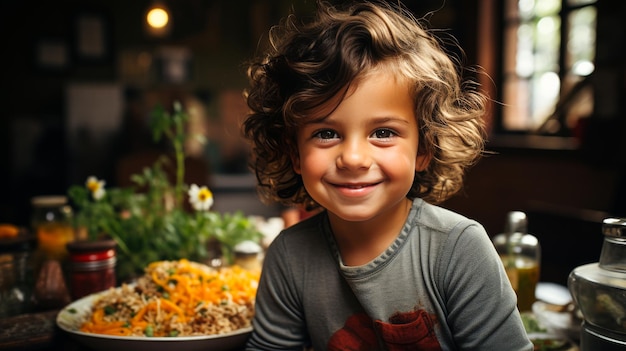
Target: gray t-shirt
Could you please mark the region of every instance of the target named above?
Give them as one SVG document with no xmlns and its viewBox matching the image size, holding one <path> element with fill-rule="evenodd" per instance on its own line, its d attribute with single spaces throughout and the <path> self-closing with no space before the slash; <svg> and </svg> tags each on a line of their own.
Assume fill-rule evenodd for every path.
<svg viewBox="0 0 626 351">
<path fill-rule="evenodd" d="M 388 249 L 370 262 L 361 266 L 344 266 L 331 231 L 326 213 L 319 214 L 285 230 L 274 240 L 266 255 L 257 297 L 253 332 L 246 350 L 299 350 L 311 346 L 316 350 L 532 350 L 533 346 L 527 337 L 516 304 L 516 297 L 489 237 L 481 225 L 458 214 L 416 199 L 402 231 Z"/>
</svg>

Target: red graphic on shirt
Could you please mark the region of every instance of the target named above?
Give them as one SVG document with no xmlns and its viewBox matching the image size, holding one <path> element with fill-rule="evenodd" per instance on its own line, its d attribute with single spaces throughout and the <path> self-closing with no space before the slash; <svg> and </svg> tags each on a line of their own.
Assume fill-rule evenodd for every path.
<svg viewBox="0 0 626 351">
<path fill-rule="evenodd" d="M 391 317 L 388 324 L 379 320 L 374 321 L 363 313 L 353 315 L 348 318 L 343 328 L 337 331 L 330 339 L 328 345 L 328 351 L 372 351 L 377 350 L 400 351 L 418 350 L 431 351 L 442 351 L 434 330 L 434 323 L 430 315 L 424 310 L 417 311 L 398 313 Z"/>
</svg>

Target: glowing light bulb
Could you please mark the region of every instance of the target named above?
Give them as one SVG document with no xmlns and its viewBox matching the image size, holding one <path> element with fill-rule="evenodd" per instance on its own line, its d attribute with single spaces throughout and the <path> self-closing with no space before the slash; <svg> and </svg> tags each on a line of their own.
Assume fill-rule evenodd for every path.
<svg viewBox="0 0 626 351">
<path fill-rule="evenodd" d="M 147 15 L 147 21 L 150 26 L 157 29 L 164 28 L 168 23 L 169 19 L 169 15 L 165 9 L 159 7 L 155 7 L 150 10 Z"/>
</svg>

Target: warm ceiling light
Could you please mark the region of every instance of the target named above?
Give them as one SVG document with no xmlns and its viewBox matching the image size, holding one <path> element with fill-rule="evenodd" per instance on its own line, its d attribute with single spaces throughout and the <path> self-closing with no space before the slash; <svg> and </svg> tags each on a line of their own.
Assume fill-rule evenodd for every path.
<svg viewBox="0 0 626 351">
<path fill-rule="evenodd" d="M 150 9 L 148 13 L 146 18 L 148 23 L 152 28 L 159 29 L 163 28 L 167 25 L 169 20 L 169 16 L 166 10 L 160 7 L 155 7 Z"/>
</svg>

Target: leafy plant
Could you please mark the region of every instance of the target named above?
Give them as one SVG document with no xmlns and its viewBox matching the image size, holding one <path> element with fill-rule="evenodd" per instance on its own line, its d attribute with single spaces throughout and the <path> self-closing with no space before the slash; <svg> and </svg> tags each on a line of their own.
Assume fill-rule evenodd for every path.
<svg viewBox="0 0 626 351">
<path fill-rule="evenodd" d="M 168 138 L 174 148 L 176 167 L 176 182 L 172 185 L 162 167 L 169 160 L 163 157 L 141 173 L 132 175 L 131 179 L 135 186 L 127 188 L 105 188 L 105 181 L 92 176 L 88 178 L 85 186 L 74 185 L 69 188 L 68 194 L 75 208 L 75 225 L 85 231 L 89 240 L 96 240 L 104 236 L 112 237 L 117 243 L 117 279 L 126 280 L 143 273 L 143 269 L 151 262 L 159 260 L 174 260 L 185 258 L 202 262 L 210 259 L 208 245 L 216 241 L 221 247 L 226 263 L 232 263 L 233 246 L 245 240 L 260 241 L 262 234 L 258 232 L 251 221 L 240 212 L 222 214 L 209 210 L 214 201 L 211 191 L 205 186 L 192 185 L 188 187 L 184 182 L 184 158 L 185 126 L 188 116 L 179 103 L 175 103 L 173 115 L 158 106 L 153 112 L 151 124 L 155 142 L 164 136 Z M 190 211 L 184 208 L 185 193 L 194 210 Z"/>
</svg>

